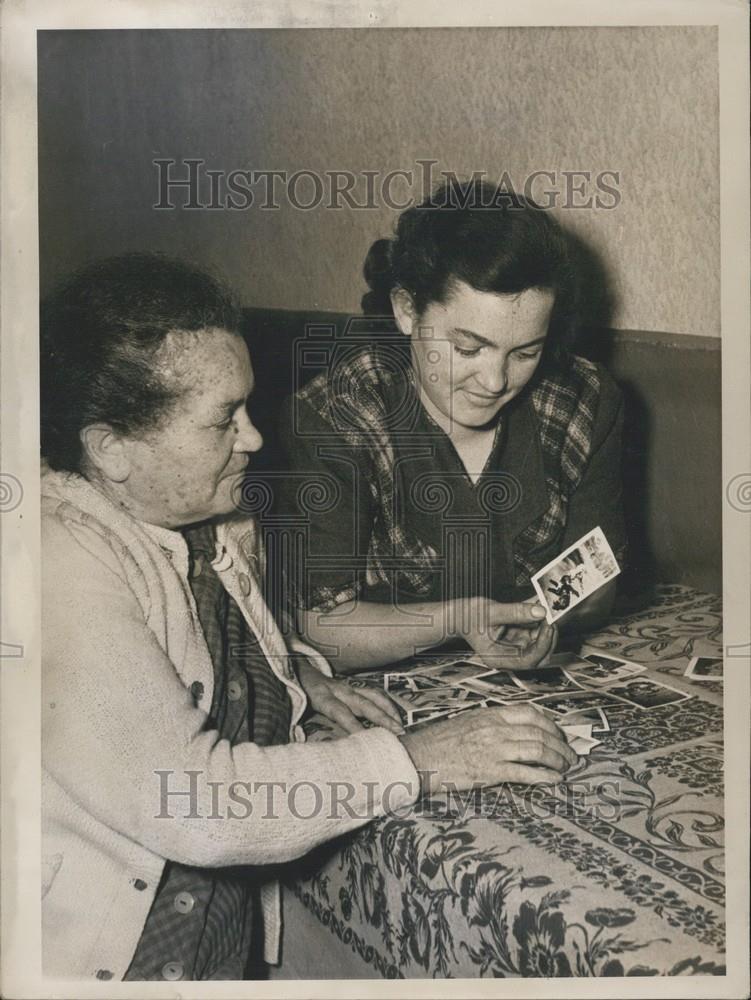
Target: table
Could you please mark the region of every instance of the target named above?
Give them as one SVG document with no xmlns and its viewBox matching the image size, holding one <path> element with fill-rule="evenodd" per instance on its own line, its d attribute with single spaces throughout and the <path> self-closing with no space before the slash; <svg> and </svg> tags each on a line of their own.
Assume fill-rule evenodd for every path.
<svg viewBox="0 0 751 1000">
<path fill-rule="evenodd" d="M 691 681 L 682 675 L 692 655 L 722 656 L 720 599 L 679 586 L 661 586 L 645 608 L 626 609 L 604 629 L 588 638 L 586 648 L 623 656 L 649 667 L 646 675 L 691 693 L 689 700 L 644 712 L 627 705 L 607 711 L 611 726 L 576 777 L 565 785 L 535 788 L 507 785 L 447 801 L 445 796 L 417 804 L 409 812 L 383 818 L 296 863 L 284 879 L 285 955 L 273 978 L 553 977 L 724 974 L 723 763 L 722 681 Z M 361 675 L 358 683 L 382 683 L 379 675 Z"/>
</svg>

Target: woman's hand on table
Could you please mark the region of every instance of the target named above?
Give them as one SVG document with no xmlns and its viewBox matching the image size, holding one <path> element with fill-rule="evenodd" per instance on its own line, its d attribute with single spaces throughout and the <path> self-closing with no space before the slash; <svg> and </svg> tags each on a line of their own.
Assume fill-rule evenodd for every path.
<svg viewBox="0 0 751 1000">
<path fill-rule="evenodd" d="M 298 679 L 306 694 L 310 708 L 322 716 L 338 725 L 348 733 L 358 732 L 365 728 L 358 719 L 365 719 L 377 726 L 381 726 L 400 735 L 403 731 L 400 715 L 393 701 L 381 691 L 368 688 L 355 689 L 347 681 L 327 677 L 302 657 L 296 657 Z"/>
<path fill-rule="evenodd" d="M 522 670 L 534 668 L 554 650 L 557 638 L 557 629 L 546 622 L 544 609 L 536 599 L 515 603 L 504 604 L 487 598 L 473 597 L 464 600 L 456 610 L 461 633 L 476 653 L 488 667 L 497 669 Z"/>
<path fill-rule="evenodd" d="M 508 782 L 528 784 L 559 783 L 566 771 L 578 761 L 577 755 L 568 745 L 562 731 L 538 709 L 527 704 L 523 705 L 473 709 L 450 719 L 441 719 L 404 734 L 401 740 L 423 780 L 423 793 L 437 792 L 449 786 L 462 790 Z"/>
</svg>

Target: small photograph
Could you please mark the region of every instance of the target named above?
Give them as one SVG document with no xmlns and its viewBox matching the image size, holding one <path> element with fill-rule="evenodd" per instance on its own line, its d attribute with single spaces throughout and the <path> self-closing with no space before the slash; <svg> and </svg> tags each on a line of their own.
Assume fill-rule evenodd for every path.
<svg viewBox="0 0 751 1000">
<path fill-rule="evenodd" d="M 505 702 L 525 701 L 531 698 L 530 692 L 523 688 L 515 679 L 513 675 L 505 671 L 495 671 L 473 679 L 459 682 L 461 687 L 479 693 L 484 697 L 493 697 Z"/>
<path fill-rule="evenodd" d="M 409 711 L 407 719 L 404 724 L 406 728 L 412 728 L 419 725 L 433 721 L 439 718 L 448 716 L 450 713 L 446 711 L 438 711 L 422 708 L 418 708 Z"/>
<path fill-rule="evenodd" d="M 459 688 L 452 688 L 441 701 L 447 706 L 465 706 L 469 704 L 476 705 L 486 700 L 488 696 L 486 692 L 482 692 L 473 690 L 469 687 L 463 687 Z"/>
<path fill-rule="evenodd" d="M 504 707 L 507 703 L 501 698 L 491 697 L 487 697 L 481 705 L 480 707 Z"/>
<path fill-rule="evenodd" d="M 547 706 L 538 702 L 531 701 L 530 704 L 539 708 L 544 716 L 558 723 L 562 720 L 560 714 Z"/>
<path fill-rule="evenodd" d="M 489 685 L 501 688 L 505 688 L 510 686 L 517 687 L 517 675 L 510 671 L 506 670 L 489 670 L 476 679 L 485 686 Z"/>
<path fill-rule="evenodd" d="M 552 624 L 583 600 L 619 573 L 620 569 L 601 529 L 598 527 L 580 539 L 532 577 L 532 583 L 539 598 L 547 610 L 547 621 Z"/>
<path fill-rule="evenodd" d="M 453 717 L 465 711 L 478 708 L 499 707 L 506 707 L 507 703 L 498 698 L 488 697 L 480 697 L 478 701 L 464 704 L 448 713 L 448 717 Z"/>
<path fill-rule="evenodd" d="M 610 732 L 610 725 L 604 710 L 600 707 L 594 707 L 592 708 L 575 710 L 562 716 L 559 721 L 562 726 L 566 726 L 591 725 L 591 733 L 604 732 Z"/>
<path fill-rule="evenodd" d="M 608 685 L 616 681 L 622 681 L 642 673 L 646 670 L 645 666 L 627 661 L 621 658 L 600 654 L 584 654 L 583 663 L 579 666 L 570 668 L 571 676 L 585 684 L 590 684 L 599 686 Z"/>
<path fill-rule="evenodd" d="M 592 749 L 602 743 L 598 739 L 576 736 L 570 740 L 569 745 L 572 750 L 580 757 L 588 757 Z"/>
<path fill-rule="evenodd" d="M 402 691 L 413 689 L 409 687 L 407 680 L 407 675 L 402 673 L 386 673 L 383 680 L 384 691 L 390 694 L 396 694 Z"/>
<path fill-rule="evenodd" d="M 699 657 L 695 657 L 690 661 L 686 670 L 684 676 L 693 680 L 702 681 L 723 681 L 723 658 Z"/>
<path fill-rule="evenodd" d="M 552 712 L 557 716 L 568 715 L 573 712 L 594 708 L 607 708 L 624 707 L 625 699 L 612 695 L 611 690 L 606 691 L 586 691 L 576 694 L 549 696 L 534 699 L 533 703 L 539 705 L 545 710 Z"/>
<path fill-rule="evenodd" d="M 532 695 L 540 695 L 582 690 L 581 685 L 563 669 L 556 667 L 526 671 L 514 675 L 515 682 Z"/>
<path fill-rule="evenodd" d="M 587 665 L 586 660 L 583 659 L 582 655 L 567 651 L 563 651 L 554 653 L 548 656 L 536 669 L 540 670 L 554 668 L 575 669 Z"/>
<path fill-rule="evenodd" d="M 492 672 L 487 666 L 475 662 L 460 660 L 447 665 L 435 666 L 430 666 L 421 670 L 421 675 L 437 684 L 451 684 L 484 675 Z"/>
<path fill-rule="evenodd" d="M 434 690 L 443 686 L 439 680 L 416 672 L 407 673 L 389 673 L 384 676 L 384 690 L 390 694 L 398 694 L 405 691 L 419 691 Z"/>
<path fill-rule="evenodd" d="M 408 726 L 410 712 L 407 707 L 399 702 L 395 696 L 390 696 L 399 713 L 400 719 L 402 726 Z"/>
<path fill-rule="evenodd" d="M 439 689 L 450 685 L 446 682 L 443 682 L 440 678 L 428 676 L 422 673 L 414 673 L 407 676 L 408 689 L 416 691 L 426 691 Z"/>
<path fill-rule="evenodd" d="M 598 527 L 591 532 L 588 536 L 584 536 L 580 543 L 584 553 L 585 561 L 589 561 L 594 569 L 605 581 L 617 575 L 621 570 L 602 530 Z"/>
<path fill-rule="evenodd" d="M 627 681 L 616 686 L 608 688 L 608 694 L 629 702 L 637 707 L 647 710 L 661 707 L 685 700 L 691 696 L 686 693 L 646 678 L 640 678 Z"/>
<path fill-rule="evenodd" d="M 446 700 L 443 696 L 447 689 L 443 688 L 426 691 L 418 691 L 407 689 L 395 691 L 389 688 L 387 693 L 395 702 L 408 711 L 419 708 L 438 711 L 443 710 Z"/>
</svg>

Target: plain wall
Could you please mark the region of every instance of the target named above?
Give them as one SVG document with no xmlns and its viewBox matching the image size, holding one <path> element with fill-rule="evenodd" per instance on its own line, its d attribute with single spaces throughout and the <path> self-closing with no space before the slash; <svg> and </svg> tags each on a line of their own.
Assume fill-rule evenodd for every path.
<svg viewBox="0 0 751 1000">
<path fill-rule="evenodd" d="M 534 169 L 557 172 L 556 189 L 565 194 L 561 170 L 619 171 L 619 203 L 615 209 L 560 209 L 557 217 L 574 230 L 591 252 L 603 326 L 719 337 L 718 80 L 715 29 L 702 27 L 538 28 L 208 31 L 61 31 L 39 33 L 40 256 L 42 288 L 85 259 L 132 249 L 160 249 L 216 267 L 236 286 L 249 306 L 357 311 L 362 292 L 361 265 L 371 240 L 389 232 L 398 213 L 379 202 L 378 209 L 295 209 L 284 199 L 279 211 L 154 210 L 159 197 L 156 158 L 198 158 L 213 170 L 351 171 L 414 169 L 418 159 L 438 159 L 437 167 L 466 175 L 481 169 L 497 180 L 504 170 L 519 188 Z M 403 198 L 406 188 L 394 184 L 394 196 Z M 300 198 L 311 197 L 303 183 Z"/>
</svg>

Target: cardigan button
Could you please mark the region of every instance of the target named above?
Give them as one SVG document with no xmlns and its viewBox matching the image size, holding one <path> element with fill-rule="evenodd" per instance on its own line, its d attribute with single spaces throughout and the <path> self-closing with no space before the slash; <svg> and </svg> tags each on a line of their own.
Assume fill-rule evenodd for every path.
<svg viewBox="0 0 751 1000">
<path fill-rule="evenodd" d="M 96 973 L 96 978 L 100 980 L 109 980 L 113 978 L 113 973 L 109 970 L 103 969 L 99 969 Z"/>
<path fill-rule="evenodd" d="M 238 680 L 231 680 L 227 686 L 227 693 L 229 701 L 238 701 L 243 695 L 243 686 Z"/>
<path fill-rule="evenodd" d="M 176 911 L 182 914 L 188 914 L 193 910 L 195 903 L 195 898 L 190 892 L 180 892 L 175 896 L 174 903 L 174 907 Z"/>
<path fill-rule="evenodd" d="M 204 691 L 204 686 L 202 682 L 198 681 L 195 681 L 191 684 L 190 689 L 191 693 L 195 701 L 199 700 L 203 697 Z"/>
<path fill-rule="evenodd" d="M 250 593 L 252 588 L 251 582 L 247 574 L 241 573 L 238 578 L 239 586 L 243 596 L 247 597 Z"/>
<path fill-rule="evenodd" d="M 147 882 L 139 878 L 133 879 L 133 885 L 135 889 L 139 891 L 143 891 L 148 888 Z"/>
<path fill-rule="evenodd" d="M 174 981 L 182 979 L 184 971 L 183 963 L 177 962 L 168 962 L 161 968 L 161 975 L 165 980 Z"/>
</svg>

